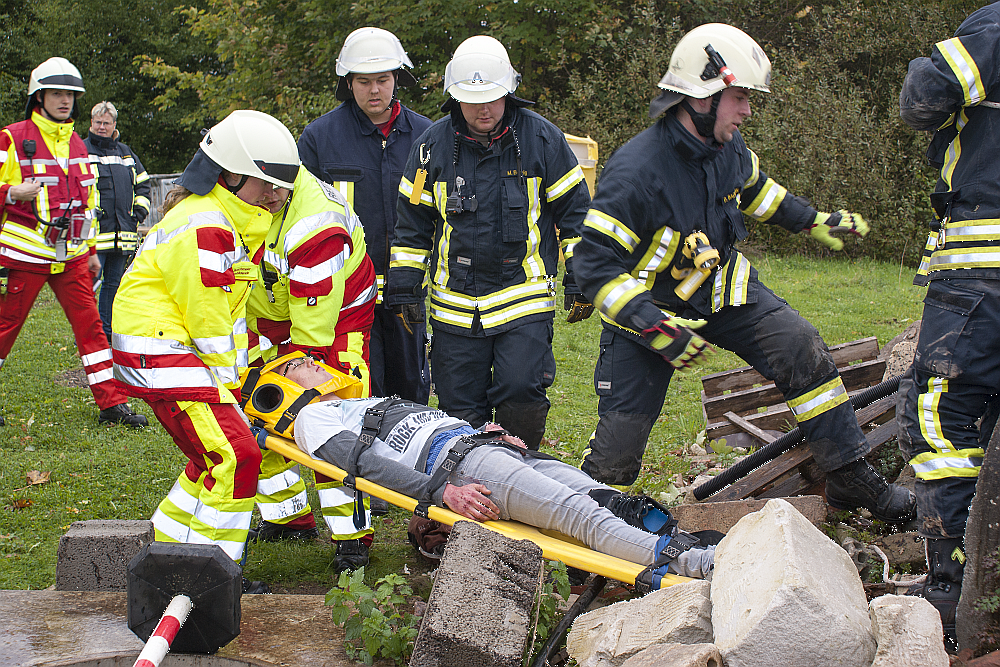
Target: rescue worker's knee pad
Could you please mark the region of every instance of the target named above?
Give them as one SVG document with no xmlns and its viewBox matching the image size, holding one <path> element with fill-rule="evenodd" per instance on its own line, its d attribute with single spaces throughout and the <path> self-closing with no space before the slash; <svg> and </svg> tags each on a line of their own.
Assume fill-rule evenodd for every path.
<svg viewBox="0 0 1000 667">
<path fill-rule="evenodd" d="M 550 406 L 549 401 L 541 402 L 520 403 L 506 401 L 495 408 L 495 417 L 497 422 L 513 435 L 521 439 L 529 449 L 538 451 L 544 433 L 547 416 Z"/>
<path fill-rule="evenodd" d="M 591 438 L 589 451 L 584 459 L 581 469 L 595 480 L 605 484 L 616 485 L 630 485 L 635 482 L 640 471 L 642 459 L 653 421 L 648 415 L 610 412 L 601 417 L 594 435 Z"/>
</svg>

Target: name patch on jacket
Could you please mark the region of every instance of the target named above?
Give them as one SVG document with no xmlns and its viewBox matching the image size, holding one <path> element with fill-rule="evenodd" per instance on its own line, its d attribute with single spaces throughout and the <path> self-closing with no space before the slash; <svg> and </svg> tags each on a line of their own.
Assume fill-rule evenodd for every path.
<svg viewBox="0 0 1000 667">
<path fill-rule="evenodd" d="M 722 199 L 722 203 L 724 204 L 738 198 L 740 193 L 740 188 L 736 188 L 733 192 L 726 196 Z"/>
</svg>

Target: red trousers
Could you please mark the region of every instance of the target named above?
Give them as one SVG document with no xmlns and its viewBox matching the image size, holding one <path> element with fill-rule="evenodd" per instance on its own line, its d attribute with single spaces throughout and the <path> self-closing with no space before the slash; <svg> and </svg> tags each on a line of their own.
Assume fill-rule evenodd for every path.
<svg viewBox="0 0 1000 667">
<path fill-rule="evenodd" d="M 97 404 L 102 410 L 126 402 L 126 397 L 114 386 L 111 351 L 104 333 L 92 287 L 92 277 L 87 267 L 87 257 L 69 262 L 62 273 L 38 273 L 16 269 L 9 270 L 7 295 L 0 296 L 0 368 L 8 357 L 16 339 L 43 285 L 48 283 L 65 313 L 71 325 L 90 388 Z"/>
</svg>

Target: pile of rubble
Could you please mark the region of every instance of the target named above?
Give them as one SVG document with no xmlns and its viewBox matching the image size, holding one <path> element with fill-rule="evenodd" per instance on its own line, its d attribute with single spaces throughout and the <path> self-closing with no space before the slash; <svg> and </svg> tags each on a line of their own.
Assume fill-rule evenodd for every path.
<svg viewBox="0 0 1000 667">
<path fill-rule="evenodd" d="M 758 667 L 814 667 L 821 664 L 848 667 L 946 667 L 950 661 L 943 648 L 941 620 L 936 610 L 923 598 L 885 595 L 868 603 L 858 570 L 850 556 L 784 499 L 772 499 L 760 510 L 740 519 L 717 548 L 713 581 L 695 581 L 656 591 L 640 599 L 623 602 L 583 614 L 574 622 L 566 647 L 580 667 Z"/>
</svg>

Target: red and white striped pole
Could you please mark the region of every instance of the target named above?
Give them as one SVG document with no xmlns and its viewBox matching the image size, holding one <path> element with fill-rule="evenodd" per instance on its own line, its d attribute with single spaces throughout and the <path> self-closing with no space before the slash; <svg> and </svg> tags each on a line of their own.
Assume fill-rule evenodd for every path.
<svg viewBox="0 0 1000 667">
<path fill-rule="evenodd" d="M 187 595 L 179 594 L 172 599 L 145 646 L 132 667 L 158 667 L 170 648 L 171 643 L 186 620 L 193 607 L 191 599 Z"/>
</svg>

